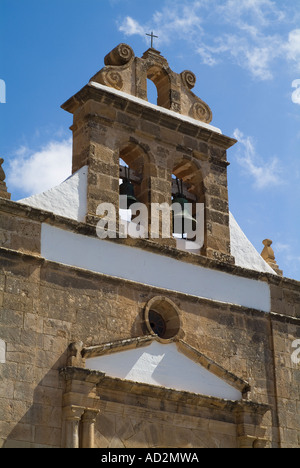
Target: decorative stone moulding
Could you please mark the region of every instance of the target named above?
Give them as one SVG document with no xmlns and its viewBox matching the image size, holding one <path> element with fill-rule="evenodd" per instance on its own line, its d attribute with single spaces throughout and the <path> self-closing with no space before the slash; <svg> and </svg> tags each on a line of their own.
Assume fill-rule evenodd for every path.
<svg viewBox="0 0 300 468">
<path fill-rule="evenodd" d="M 279 269 L 279 267 L 276 261 L 275 256 L 274 250 L 272 248 L 273 241 L 269 239 L 265 239 L 263 242 L 264 248 L 261 254 L 262 257 L 269 265 L 279 276 L 283 276 L 283 271 Z"/>
<path fill-rule="evenodd" d="M 132 49 L 129 45 L 122 43 L 121 43 L 114 49 L 105 57 L 104 62 L 106 66 L 120 66 L 127 65 L 134 59 L 135 55 Z"/>
<path fill-rule="evenodd" d="M 116 48 L 111 51 L 104 59 L 105 67 L 96 74 L 91 80 L 112 88 L 128 92 L 127 86 L 125 86 L 130 78 L 131 69 L 130 71 L 129 68 L 132 64 L 134 60 L 135 56 L 133 51 L 131 47 L 125 44 L 119 44 Z"/>
<path fill-rule="evenodd" d="M 181 315 L 179 309 L 175 303 L 166 297 L 162 296 L 158 296 L 153 298 L 147 303 L 144 316 L 147 329 L 152 336 L 156 336 L 158 340 L 163 343 L 167 343 L 184 338 L 184 333 L 182 329 Z"/>
<path fill-rule="evenodd" d="M 195 87 L 196 81 L 196 77 L 193 72 L 186 70 L 179 75 L 171 70 L 167 61 L 158 51 L 152 48 L 145 52 L 142 58 L 136 57 L 131 47 L 122 43 L 112 50 L 104 59 L 105 67 L 96 74 L 91 80 L 92 81 L 124 92 L 147 101 L 147 79 L 152 80 L 157 89 L 158 97 L 157 105 L 209 124 L 212 120 L 212 112 L 208 105 L 204 102 L 191 91 Z"/>
<path fill-rule="evenodd" d="M 2 167 L 3 163 L 4 163 L 4 159 L 0 158 L 0 198 L 4 198 L 10 200 L 12 194 L 8 193 L 7 188 L 5 181 L 6 177 L 5 173 Z"/>
</svg>

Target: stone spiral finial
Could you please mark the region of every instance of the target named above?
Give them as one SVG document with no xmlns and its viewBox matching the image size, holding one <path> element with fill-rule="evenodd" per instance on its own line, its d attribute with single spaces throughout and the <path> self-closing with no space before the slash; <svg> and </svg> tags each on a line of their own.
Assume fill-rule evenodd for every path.
<svg viewBox="0 0 300 468">
<path fill-rule="evenodd" d="M 128 64 L 134 57 L 134 53 L 131 47 L 126 44 L 122 43 L 116 47 L 105 57 L 104 62 L 106 66 L 120 66 Z"/>
<path fill-rule="evenodd" d="M 272 248 L 273 241 L 269 239 L 265 239 L 263 242 L 264 248 L 261 254 L 262 257 L 269 265 L 279 276 L 283 276 L 283 273 L 279 268 L 276 261 L 274 251 Z"/>
<path fill-rule="evenodd" d="M 4 182 L 5 178 L 6 178 L 5 173 L 2 167 L 3 162 L 4 164 L 4 159 L 0 158 L 0 182 Z"/>
<path fill-rule="evenodd" d="M 2 198 L 10 200 L 12 194 L 8 193 L 7 188 L 5 181 L 6 177 L 5 173 L 2 167 L 3 162 L 4 164 L 4 159 L 2 158 L 0 158 L 0 198 Z"/>
<path fill-rule="evenodd" d="M 152 81 L 157 89 L 157 106 L 170 110 L 208 124 L 212 121 L 212 112 L 208 105 L 197 96 L 192 91 L 196 84 L 196 76 L 192 71 L 184 70 L 180 75 L 171 70 L 167 60 L 162 56 L 160 52 L 152 48 L 148 49 L 141 58 L 136 57 L 131 47 L 125 43 L 121 43 L 105 56 L 105 66 L 90 79 L 91 86 L 96 83 L 106 86 L 136 97 L 148 102 L 148 80 Z"/>
<path fill-rule="evenodd" d="M 181 73 L 182 80 L 185 86 L 190 90 L 194 88 L 196 83 L 196 77 L 194 73 L 190 71 L 186 70 Z"/>
<path fill-rule="evenodd" d="M 195 102 L 191 109 L 191 115 L 193 118 L 209 123 L 212 119 L 212 113 L 210 109 L 204 102 L 199 99 L 198 98 L 198 102 Z"/>
</svg>

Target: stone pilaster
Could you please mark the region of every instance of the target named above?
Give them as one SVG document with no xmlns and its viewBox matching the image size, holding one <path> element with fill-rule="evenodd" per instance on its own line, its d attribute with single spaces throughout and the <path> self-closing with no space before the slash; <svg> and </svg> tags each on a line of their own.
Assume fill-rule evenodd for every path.
<svg viewBox="0 0 300 468">
<path fill-rule="evenodd" d="M 86 409 L 82 417 L 81 428 L 81 448 L 95 448 L 95 427 L 96 419 L 99 413 L 99 410 Z"/>
<path fill-rule="evenodd" d="M 97 391 L 97 385 L 104 379 L 104 374 L 93 371 L 87 371 L 83 369 L 74 367 L 68 367 L 61 370 L 61 374 L 66 381 L 65 390 L 63 397 L 63 412 L 64 424 L 63 447 L 68 448 L 94 448 L 94 429 L 96 418 L 100 411 L 100 398 Z M 80 343 L 76 343 L 70 346 L 70 350 L 80 347 Z"/>
<path fill-rule="evenodd" d="M 65 407 L 63 412 L 64 418 L 64 442 L 63 446 L 66 448 L 75 449 L 80 447 L 79 436 L 79 430 L 81 418 L 84 412 L 84 408 L 75 406 L 68 406 L 70 407 Z"/>
<path fill-rule="evenodd" d="M 237 428 L 238 448 L 244 449 L 248 449 L 269 448 L 270 444 L 269 440 L 265 438 L 266 428 L 263 426 L 262 421 L 263 417 L 267 410 L 267 406 L 261 406 L 253 404 L 253 410 L 249 407 L 248 409 L 245 404 L 242 403 L 237 415 Z"/>
</svg>

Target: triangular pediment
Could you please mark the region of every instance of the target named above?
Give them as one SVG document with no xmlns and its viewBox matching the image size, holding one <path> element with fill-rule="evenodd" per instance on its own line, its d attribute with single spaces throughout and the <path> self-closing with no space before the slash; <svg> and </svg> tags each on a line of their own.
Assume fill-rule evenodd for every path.
<svg viewBox="0 0 300 468">
<path fill-rule="evenodd" d="M 247 389 L 247 383 L 239 379 L 183 342 L 163 344 L 151 337 L 143 340 L 130 340 L 84 349 L 83 353 L 86 359 L 86 368 L 102 372 L 111 377 L 156 386 L 229 400 L 237 401 L 242 399 L 242 395 Z"/>
</svg>

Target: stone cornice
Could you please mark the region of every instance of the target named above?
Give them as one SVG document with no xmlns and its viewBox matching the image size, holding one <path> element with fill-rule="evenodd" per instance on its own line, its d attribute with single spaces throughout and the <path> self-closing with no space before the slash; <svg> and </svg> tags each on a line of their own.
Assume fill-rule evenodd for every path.
<svg viewBox="0 0 300 468">
<path fill-rule="evenodd" d="M 60 369 L 60 375 L 67 381 L 78 381 L 90 383 L 94 383 L 98 389 L 98 393 L 102 401 L 105 399 L 102 394 L 105 390 L 111 391 L 109 400 L 116 401 L 118 392 L 123 398 L 126 393 L 134 397 L 142 396 L 173 402 L 180 406 L 194 406 L 197 408 L 203 407 L 218 410 L 223 410 L 235 413 L 245 412 L 263 415 L 270 410 L 270 406 L 245 400 L 237 401 L 233 401 L 182 391 L 175 390 L 157 386 L 135 382 L 107 376 L 101 372 L 85 369 L 73 367 L 68 367 Z"/>
<path fill-rule="evenodd" d="M 225 381 L 230 385 L 239 390 L 244 395 L 250 392 L 251 388 L 248 382 L 231 373 L 214 361 L 206 356 L 202 353 L 182 340 L 177 340 L 175 337 L 174 341 L 177 347 L 178 351 L 197 364 L 201 366 L 216 376 Z M 82 355 L 85 359 L 108 355 L 142 347 L 146 347 L 150 345 L 155 341 L 157 341 L 157 337 L 151 335 L 149 336 L 144 336 L 102 344 L 97 346 L 87 347 L 82 349 Z"/>
<path fill-rule="evenodd" d="M 7 260 L 21 260 L 25 263 L 33 262 L 40 265 L 49 265 L 55 268 L 59 267 L 69 271 L 77 272 L 84 276 L 88 275 L 92 277 L 103 277 L 108 279 L 113 283 L 127 283 L 131 285 L 140 284 L 133 281 L 118 278 L 106 275 L 100 273 L 92 272 L 75 267 L 60 264 L 46 260 L 39 255 L 31 254 L 0 247 L 0 256 Z M 246 316 L 264 318 L 269 316 L 272 320 L 299 325 L 300 321 L 300 318 L 295 317 L 288 315 L 274 313 L 266 314 L 265 312 L 237 305 L 218 302 L 210 299 L 200 298 L 182 293 L 178 292 L 172 292 L 172 297 L 176 296 L 180 299 L 188 298 L 189 301 L 194 302 L 203 306 L 213 304 L 217 305 L 220 310 L 229 310 L 233 312 L 242 313 Z M 164 293 L 166 291 L 157 287 L 155 287 L 142 284 L 144 289 L 151 289 L 152 292 L 156 294 Z M 300 286 L 297 282 L 297 290 L 300 291 Z"/>
<path fill-rule="evenodd" d="M 300 282 L 287 278 L 283 278 L 276 275 L 249 270 L 235 265 L 208 258 L 200 255 L 196 255 L 167 246 L 159 244 L 148 239 L 108 239 L 106 240 L 117 244 L 121 244 L 177 259 L 177 260 L 201 266 L 246 278 L 264 281 L 277 286 L 286 286 L 292 289 L 300 290 Z M 35 208 L 12 201 L 0 198 L 0 212 L 7 213 L 13 216 L 17 216 L 37 222 L 49 224 L 75 233 L 97 238 L 95 225 L 85 223 L 81 223 L 46 211 Z"/>
<path fill-rule="evenodd" d="M 224 149 L 228 149 L 238 141 L 224 135 L 217 129 L 209 125 L 165 109 L 157 106 L 153 106 L 142 100 L 101 85 L 89 83 L 60 107 L 65 110 L 73 114 L 85 103 L 90 100 L 98 102 L 105 102 L 105 105 L 112 106 L 116 109 L 127 113 L 161 126 L 198 139 L 215 145 Z M 90 115 L 90 117 L 97 118 L 97 116 Z"/>
</svg>

